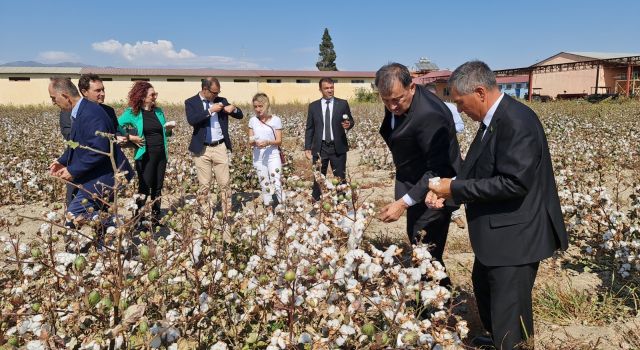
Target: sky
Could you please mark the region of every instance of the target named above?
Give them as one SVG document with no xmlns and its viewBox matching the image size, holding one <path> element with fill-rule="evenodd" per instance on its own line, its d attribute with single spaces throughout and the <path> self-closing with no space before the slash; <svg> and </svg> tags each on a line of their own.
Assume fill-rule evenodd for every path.
<svg viewBox="0 0 640 350">
<path fill-rule="evenodd" d="M 622 0 L 614 2 L 588 0 L 478 1 L 401 1 L 353 1 L 255 0 L 215 1 L 140 1 L 0 0 L 0 63 L 31 60 L 43 63 L 76 62 L 94 66 L 245 69 L 315 70 L 323 31 L 328 27 L 337 55 L 336 64 L 340 71 L 374 71 L 386 63 L 397 62 L 413 67 L 421 57 L 427 57 L 441 69 L 453 69 L 471 59 L 481 59 L 494 69 L 525 67 L 563 51 L 640 53 L 638 18 L 640 0 Z"/>
</svg>

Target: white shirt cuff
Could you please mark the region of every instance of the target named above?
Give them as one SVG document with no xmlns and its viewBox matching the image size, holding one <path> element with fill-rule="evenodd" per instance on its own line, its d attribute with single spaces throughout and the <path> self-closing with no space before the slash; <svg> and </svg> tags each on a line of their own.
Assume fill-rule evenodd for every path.
<svg viewBox="0 0 640 350">
<path fill-rule="evenodd" d="M 410 207 L 416 204 L 416 200 L 415 202 L 408 194 L 405 194 L 402 198 L 402 199 L 405 203 L 406 204 Z"/>
</svg>

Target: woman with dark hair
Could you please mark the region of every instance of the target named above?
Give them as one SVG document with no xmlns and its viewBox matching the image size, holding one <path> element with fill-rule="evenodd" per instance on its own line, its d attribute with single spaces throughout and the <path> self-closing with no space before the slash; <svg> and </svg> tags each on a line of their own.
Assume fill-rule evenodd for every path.
<svg viewBox="0 0 640 350">
<path fill-rule="evenodd" d="M 166 122 L 165 116 L 161 108 L 156 106 L 157 93 L 151 84 L 145 81 L 136 81 L 128 95 L 128 107 L 118 119 L 119 126 L 128 139 L 132 131 L 142 138 L 136 143 L 138 147 L 134 154 L 135 166 L 138 178 L 138 196 L 136 203 L 139 211 L 144 205 L 150 195 L 152 202 L 152 214 L 155 221 L 160 220 L 160 198 L 166 169 L 168 154 L 167 137 L 171 136 L 172 130 L 175 126 L 175 122 Z"/>
</svg>

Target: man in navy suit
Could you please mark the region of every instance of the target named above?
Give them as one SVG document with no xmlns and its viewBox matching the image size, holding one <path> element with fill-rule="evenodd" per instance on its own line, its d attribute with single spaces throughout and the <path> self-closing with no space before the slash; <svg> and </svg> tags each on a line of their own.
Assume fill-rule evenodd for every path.
<svg viewBox="0 0 640 350">
<path fill-rule="evenodd" d="M 492 345 L 499 349 L 528 348 L 523 343 L 533 336 L 532 290 L 540 261 L 551 256 L 558 249 L 566 249 L 568 240 L 556 186 L 550 154 L 543 126 L 533 110 L 499 91 L 494 74 L 483 61 L 470 61 L 457 68 L 449 79 L 453 99 L 458 109 L 480 124 L 475 138 L 455 179 L 445 178 L 430 183 L 425 203 L 431 207 L 439 207 L 447 197 L 459 204 L 465 203 L 471 244 L 475 255 L 472 277 L 474 292 L 482 324 L 491 334 L 491 338 L 476 337 L 474 345 Z"/>
<path fill-rule="evenodd" d="M 52 102 L 64 111 L 68 111 L 73 121 L 69 137 L 70 141 L 77 143 L 78 147 L 68 147 L 60 158 L 52 163 L 49 167 L 50 174 L 79 186 L 75 189 L 67 209 L 75 218 L 79 220 L 87 217 L 92 212 L 89 208 L 98 209 L 103 208 L 103 202 L 93 198 L 94 194 L 108 202 L 113 191 L 114 183 L 114 170 L 111 160 L 108 156 L 78 146 L 86 146 L 98 151 L 110 153 L 110 139 L 96 135 L 96 131 L 115 135 L 116 130 L 111 119 L 100 105 L 81 97 L 75 85 L 67 78 L 52 78 L 48 88 Z M 119 146 L 114 145 L 116 167 L 122 171 L 126 171 L 128 180 L 133 176 L 131 167 Z"/>
<path fill-rule="evenodd" d="M 309 104 L 307 118 L 305 136 L 305 156 L 315 164 L 320 159 L 321 164 L 320 171 L 325 176 L 330 162 L 334 176 L 344 181 L 346 174 L 346 158 L 349 147 L 345 131 L 351 129 L 355 124 L 347 101 L 334 97 L 334 81 L 326 76 L 319 81 L 319 89 L 323 97 Z M 314 179 L 313 192 L 313 200 L 319 200 L 321 192 L 320 187 Z"/>
<path fill-rule="evenodd" d="M 192 138 L 188 149 L 192 153 L 201 190 L 209 191 L 213 174 L 222 193 L 222 209 L 226 214 L 231 207 L 231 195 L 228 151 L 233 150 L 229 134 L 229 116 L 240 120 L 244 117 L 241 109 L 229 103 L 226 98 L 220 96 L 220 83 L 218 79 L 213 77 L 208 77 L 202 81 L 200 92 L 185 101 L 185 109 L 188 123 L 193 127 Z"/>
</svg>

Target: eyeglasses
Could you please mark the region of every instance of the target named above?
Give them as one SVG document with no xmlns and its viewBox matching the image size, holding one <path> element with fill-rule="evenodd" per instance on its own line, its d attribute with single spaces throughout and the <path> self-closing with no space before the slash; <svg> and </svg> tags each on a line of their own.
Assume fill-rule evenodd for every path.
<svg viewBox="0 0 640 350">
<path fill-rule="evenodd" d="M 210 90 L 212 89 L 208 89 L 206 90 L 214 95 L 219 95 L 221 91 L 217 91 L 217 92 Z"/>
</svg>

